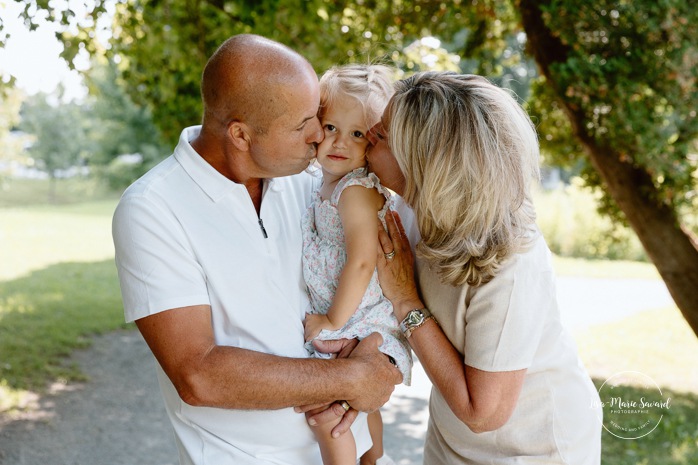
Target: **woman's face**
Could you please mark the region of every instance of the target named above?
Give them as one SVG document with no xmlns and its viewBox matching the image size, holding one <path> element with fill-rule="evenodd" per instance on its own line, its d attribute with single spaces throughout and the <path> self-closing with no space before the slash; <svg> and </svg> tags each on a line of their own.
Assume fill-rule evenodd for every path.
<svg viewBox="0 0 698 465">
<path fill-rule="evenodd" d="M 389 109 L 387 109 L 380 121 L 370 129 L 367 137 L 371 144 L 369 148 L 366 156 L 370 170 L 378 176 L 382 185 L 390 189 L 399 195 L 403 195 L 404 191 L 405 179 L 393 154 L 387 143 L 387 129 L 389 126 L 388 113 Z"/>
</svg>

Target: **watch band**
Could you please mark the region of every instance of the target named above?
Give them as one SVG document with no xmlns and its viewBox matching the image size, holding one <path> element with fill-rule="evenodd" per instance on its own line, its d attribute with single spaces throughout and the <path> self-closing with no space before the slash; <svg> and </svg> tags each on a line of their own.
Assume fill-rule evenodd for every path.
<svg viewBox="0 0 698 465">
<path fill-rule="evenodd" d="M 400 324 L 400 328 L 406 338 L 410 337 L 413 331 L 422 326 L 427 320 L 431 319 L 436 320 L 427 308 L 413 309 L 409 312 Z"/>
</svg>

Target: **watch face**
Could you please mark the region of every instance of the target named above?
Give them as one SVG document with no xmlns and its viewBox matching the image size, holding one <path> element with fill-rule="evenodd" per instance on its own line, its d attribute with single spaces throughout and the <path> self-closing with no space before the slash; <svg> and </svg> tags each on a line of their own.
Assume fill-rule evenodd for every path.
<svg viewBox="0 0 698 465">
<path fill-rule="evenodd" d="M 418 310 L 413 310 L 415 311 L 411 311 L 408 315 L 407 324 L 409 326 L 417 325 L 421 323 L 424 317 L 423 313 L 422 312 Z"/>
</svg>

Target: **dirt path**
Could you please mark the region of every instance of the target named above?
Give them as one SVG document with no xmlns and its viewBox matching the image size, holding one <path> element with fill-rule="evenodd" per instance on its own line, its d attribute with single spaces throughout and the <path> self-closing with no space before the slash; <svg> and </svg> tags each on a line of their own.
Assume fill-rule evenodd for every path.
<svg viewBox="0 0 698 465">
<path fill-rule="evenodd" d="M 89 378 L 88 383 L 69 385 L 59 392 L 39 399 L 39 410 L 19 420 L 0 425 L 0 465 L 174 465 L 178 463 L 176 448 L 155 375 L 155 360 L 137 331 L 119 331 L 114 333 L 96 337 L 90 349 L 76 352 L 72 358 Z M 413 391 L 408 395 L 397 393 L 385 409 L 386 432 L 385 445 L 398 464 L 409 465 L 421 463 L 421 452 L 427 412 L 427 401 L 423 389 Z"/>
<path fill-rule="evenodd" d="M 0 429 L 0 464 L 7 465 L 160 465 L 177 464 L 177 457 L 169 423 L 159 394 L 152 355 L 138 333 L 134 331 L 120 331 L 95 338 L 91 349 L 75 352 L 73 359 L 90 380 L 83 384 L 68 385 L 64 390 L 40 399 L 40 409 L 25 419 L 11 422 Z"/>
</svg>

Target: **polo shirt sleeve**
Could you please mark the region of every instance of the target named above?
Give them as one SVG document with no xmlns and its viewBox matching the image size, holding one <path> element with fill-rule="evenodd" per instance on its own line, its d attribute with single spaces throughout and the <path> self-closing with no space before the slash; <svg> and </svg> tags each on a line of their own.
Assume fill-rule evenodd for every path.
<svg viewBox="0 0 698 465">
<path fill-rule="evenodd" d="M 540 343 L 544 329 L 554 305 L 554 275 L 551 268 L 541 267 L 539 261 L 527 254 L 519 254 L 511 259 L 490 282 L 472 289 L 467 306 L 464 357 L 465 364 L 481 370 L 495 372 L 528 369 L 532 364 Z"/>
<path fill-rule="evenodd" d="M 116 209 L 112 225 L 112 231 L 115 248 L 115 259 L 120 282 L 126 322 L 130 322 L 165 310 L 194 305 L 210 305 L 204 272 L 197 260 L 181 227 L 173 213 L 161 207 L 146 197 L 137 194 L 122 198 Z"/>
</svg>

